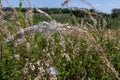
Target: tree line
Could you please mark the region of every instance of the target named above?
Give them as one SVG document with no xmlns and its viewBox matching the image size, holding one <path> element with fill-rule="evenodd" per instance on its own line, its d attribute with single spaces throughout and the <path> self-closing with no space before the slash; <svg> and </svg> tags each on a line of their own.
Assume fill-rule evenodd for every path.
<svg viewBox="0 0 120 80">
<path fill-rule="evenodd" d="M 65 8 L 49 8 L 45 7 L 47 8 L 38 8 L 41 9 L 43 11 L 44 11 L 49 14 L 68 14 L 72 13 L 73 14 L 77 17 L 84 17 L 89 15 L 84 11 L 79 9 L 75 9 L 74 7 L 74 11 L 72 7 L 71 9 Z M 117 8 L 113 9 L 112 8 L 112 13 L 110 14 L 99 12 L 96 11 L 92 9 L 88 9 L 84 8 L 86 10 L 92 13 L 96 13 L 95 12 L 104 16 L 105 17 L 119 18 L 120 18 L 120 9 L 115 9 Z M 5 7 L 4 6 L 3 11 L 10 11 L 13 10 L 9 7 Z M 22 8 L 22 12 L 26 12 L 28 8 Z M 38 13 L 35 8 L 33 8 L 33 12 L 36 13 Z M 18 11 L 19 11 L 19 8 L 14 8 Z M 96 16 L 94 14 L 91 16 Z"/>
</svg>

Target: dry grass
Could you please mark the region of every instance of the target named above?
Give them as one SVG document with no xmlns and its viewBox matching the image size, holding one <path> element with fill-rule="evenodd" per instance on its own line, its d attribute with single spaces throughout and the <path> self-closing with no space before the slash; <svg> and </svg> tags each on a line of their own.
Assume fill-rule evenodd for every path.
<svg viewBox="0 0 120 80">
<path fill-rule="evenodd" d="M 94 24 L 93 25 L 88 23 L 84 24 L 83 23 L 82 21 L 80 25 L 85 26 L 81 28 L 78 26 L 71 26 L 66 24 L 62 24 L 57 22 L 54 20 L 52 20 L 51 16 L 45 12 L 41 10 L 37 9 L 37 11 L 43 14 L 51 20 L 50 22 L 41 22 L 37 25 L 33 25 L 33 15 L 31 5 L 29 1 L 30 0 L 27 0 L 28 3 L 30 7 L 26 13 L 26 15 L 21 15 L 21 13 L 16 11 L 15 8 L 13 8 L 8 0 L 6 0 L 13 10 L 15 15 L 11 21 L 13 21 L 12 23 L 5 20 L 0 20 L 2 24 L 0 24 L 0 31 L 2 35 L 0 33 L 0 39 L 3 46 L 4 44 L 4 50 L 3 48 L 4 53 L 4 57 L 3 61 L 4 65 L 9 65 L 4 62 L 8 60 L 13 60 L 14 64 L 16 64 L 14 69 L 20 69 L 17 73 L 16 77 L 13 77 L 15 73 L 14 72 L 11 78 L 17 78 L 25 80 L 33 79 L 36 80 L 42 80 L 51 79 L 49 80 L 66 79 L 71 77 L 74 79 L 73 75 L 69 73 L 71 72 L 66 72 L 64 67 L 70 67 L 74 65 L 75 66 L 71 69 L 78 68 L 76 69 L 81 69 L 82 71 L 81 75 L 77 75 L 80 73 L 74 73 L 76 77 L 76 79 L 78 79 L 82 78 L 83 80 L 88 79 L 89 79 L 89 77 L 87 78 L 89 72 L 82 61 L 85 62 L 90 57 L 94 57 L 92 56 L 93 54 L 91 53 L 96 53 L 93 55 L 98 55 L 98 58 L 100 58 L 100 61 L 98 63 L 96 60 L 96 64 L 100 64 L 105 67 L 102 68 L 110 70 L 105 72 L 107 73 L 113 75 L 114 74 L 115 79 L 120 80 L 119 75 L 119 71 L 116 70 L 115 66 L 111 63 L 110 59 L 108 60 L 107 56 L 110 53 L 106 51 L 109 50 L 108 45 L 107 47 L 107 42 L 115 44 L 114 49 L 115 48 L 120 49 L 119 45 L 116 44 L 118 41 L 118 44 L 120 43 L 118 34 L 119 30 L 108 30 L 104 28 L 96 28 L 98 24 L 97 20 L 94 18 L 90 12 L 86 11 L 85 12 L 89 14 L 90 19 L 92 20 Z M 105 27 L 107 23 L 104 18 L 103 21 L 103 26 Z M 90 3 L 84 0 L 81 0 L 92 7 L 93 7 Z M 63 5 L 67 4 L 70 0 L 66 0 L 62 5 Z M 61 73 L 57 72 L 57 69 L 61 72 L 65 73 L 63 77 Z M 6 69 L 3 67 L 3 71 L 7 73 Z M 20 70 L 21 76 L 19 77 L 18 75 Z M 91 29 L 87 26 L 88 25 L 93 27 Z M 3 76 L 4 75 L 3 77 L 7 77 L 6 76 L 4 72 Z M 15 16 L 18 12 L 20 15 Z M 3 14 L 0 14 L 1 18 Z M 6 57 L 6 56 L 11 56 L 7 58 Z M 3 53 L 2 50 L 0 54 Z M 100 67 L 98 66 L 93 66 L 96 67 Z M 62 77 L 59 77 L 59 75 L 62 76 Z M 0 11 L 2 13 L 1 8 Z M 3 43 L 3 39 L 5 39 L 4 41 Z M 77 65 L 78 63 L 80 67 Z M 18 65 L 21 64 L 22 66 Z M 100 63 L 101 60 L 102 63 Z M 107 78 L 109 77 L 108 75 Z"/>
</svg>

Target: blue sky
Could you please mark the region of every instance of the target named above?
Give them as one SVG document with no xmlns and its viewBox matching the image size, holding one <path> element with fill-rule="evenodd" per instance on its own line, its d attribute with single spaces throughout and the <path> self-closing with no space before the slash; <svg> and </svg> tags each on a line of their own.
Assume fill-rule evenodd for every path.
<svg viewBox="0 0 120 80">
<path fill-rule="evenodd" d="M 96 9 L 97 10 L 102 12 L 111 13 L 111 9 L 116 8 L 120 8 L 120 0 L 86 0 L 89 1 Z M 61 7 L 61 3 L 65 1 L 63 0 L 28 0 L 31 2 L 32 6 L 39 7 Z M 86 8 L 90 9 L 91 7 L 85 4 L 79 0 L 71 0 L 69 4 L 69 7 L 73 7 Z M 10 1 L 13 6 L 15 7 L 19 5 L 19 1 L 24 1 L 22 0 L 7 0 Z M 4 1 L 6 0 L 2 0 L 3 7 L 4 6 L 8 6 L 8 4 Z M 27 3 L 26 6 L 28 6 Z M 23 0 L 25 1 L 27 0 Z"/>
</svg>

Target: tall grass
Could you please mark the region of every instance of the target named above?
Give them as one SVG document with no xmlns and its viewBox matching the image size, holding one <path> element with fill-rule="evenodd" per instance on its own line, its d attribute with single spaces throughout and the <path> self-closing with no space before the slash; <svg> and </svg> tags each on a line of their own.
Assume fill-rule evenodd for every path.
<svg viewBox="0 0 120 80">
<path fill-rule="evenodd" d="M 120 35 L 119 33 L 120 29 L 107 29 L 106 23 L 102 19 L 101 22 L 93 17 L 89 11 L 88 13 L 90 18 L 87 20 L 85 19 L 77 20 L 79 24 L 78 26 L 73 25 L 69 25 L 74 23 L 74 19 L 69 16 L 56 14 L 58 15 L 51 15 L 50 17 L 46 17 L 49 16 L 48 14 L 39 10 L 38 11 L 44 15 L 39 15 L 37 14 L 33 15 L 31 5 L 30 8 L 26 14 L 25 13 L 21 13 L 21 10 L 19 11 L 14 10 L 15 13 L 8 19 L 10 20 L 1 20 L 2 25 L 0 27 L 0 33 L 1 31 L 0 38 L 1 50 L 0 54 L 2 54 L 1 63 L 0 67 L 2 71 L 1 79 L 0 80 L 50 80 L 54 77 L 54 80 L 93 80 L 101 79 L 99 80 L 120 80 L 120 58 Z M 38 24 L 38 27 L 42 30 L 34 29 L 36 25 L 33 24 Z M 62 23 L 60 23 L 53 21 L 50 20 L 53 19 L 60 21 Z M 47 22 L 43 22 L 39 23 L 38 21 L 42 21 L 42 19 Z M 30 30 L 34 34 L 28 34 Z M 69 19 L 64 19 L 63 16 L 67 16 L 65 17 Z M 51 29 L 52 31 L 53 32 L 48 33 Z M 47 16 L 43 16 L 46 15 L 47 14 Z M 38 32 L 41 31 L 41 33 Z M 82 28 L 80 27 L 83 26 Z M 47 32 L 45 31 L 48 30 Z M 20 8 L 21 9 L 21 5 Z"/>
<path fill-rule="evenodd" d="M 46 35 L 37 33 L 38 34 L 34 34 L 34 37 L 28 36 L 25 37 L 28 39 L 20 44 L 12 42 L 6 43 L 4 43 L 3 48 L 3 53 L 4 51 L 3 58 L 3 62 L 2 69 L 4 73 L 2 75 L 4 80 L 13 79 L 27 79 L 31 78 L 32 79 L 36 78 L 43 79 L 47 79 L 47 75 L 46 70 L 48 67 L 53 66 L 57 68 L 58 72 L 59 72 L 57 76 L 58 80 L 64 80 L 74 79 L 79 80 L 83 78 L 88 79 L 99 79 L 104 80 L 106 79 L 115 80 L 116 78 L 108 67 L 106 60 L 106 58 L 111 62 L 109 67 L 111 67 L 112 63 L 114 67 L 120 74 L 120 63 L 119 56 L 120 58 L 119 51 L 120 48 L 118 34 L 115 32 L 109 33 L 109 31 L 101 31 L 101 33 L 95 32 L 92 30 L 90 30 L 91 34 L 93 34 L 93 35 L 96 40 L 96 44 L 94 44 L 94 43 L 85 32 L 81 32 L 78 34 L 74 32 L 71 34 L 66 35 L 66 34 L 63 35 L 59 33 L 55 33 L 48 38 Z M 16 57 L 14 56 L 16 55 L 20 55 L 20 59 Z M 100 44 L 101 48 L 96 46 L 96 45 Z M 110 36 L 105 36 L 108 35 Z M 104 51 L 105 53 L 102 52 Z"/>
</svg>

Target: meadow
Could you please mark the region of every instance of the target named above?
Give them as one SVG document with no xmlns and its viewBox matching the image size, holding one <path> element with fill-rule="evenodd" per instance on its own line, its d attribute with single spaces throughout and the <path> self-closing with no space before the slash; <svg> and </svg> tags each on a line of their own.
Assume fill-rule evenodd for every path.
<svg viewBox="0 0 120 80">
<path fill-rule="evenodd" d="M 0 80 L 52 80 L 53 77 L 54 79 L 55 80 L 120 80 L 120 20 L 117 18 L 110 18 L 102 17 L 95 18 L 91 16 L 84 18 L 80 17 L 76 17 L 72 14 L 50 14 L 49 17 L 43 14 L 35 13 L 22 13 L 20 7 L 20 11 L 19 11 L 14 14 L 10 18 L 5 20 L 1 20 L 0 27 L 0 33 L 1 31 L 0 38 L 0 52 L 1 56 L 0 67 L 1 74 L 0 76 Z M 37 27 L 38 28 L 34 29 L 36 25 Z"/>
<path fill-rule="evenodd" d="M 50 16 L 55 20 L 58 22 L 59 22 L 63 24 L 69 23 L 67 24 L 74 25 L 75 23 L 75 22 L 72 15 L 70 14 L 51 14 Z M 116 29 L 120 27 L 120 23 L 119 25 L 120 21 L 119 23 L 120 19 L 118 18 L 109 18 L 105 17 L 107 22 L 107 24 L 106 28 L 111 29 Z M 45 16 L 43 14 L 35 13 L 34 16 L 33 23 L 36 24 L 40 22 L 41 21 L 49 21 L 49 19 Z M 89 22 L 91 25 L 92 23 L 92 22 L 90 18 L 88 17 L 76 17 L 77 22 L 80 24 L 81 24 L 81 21 L 84 20 L 84 23 Z M 104 19 L 97 19 L 101 21 Z M 102 22 L 99 24 L 102 25 Z M 99 26 L 97 27 L 101 27 L 103 26 Z"/>
</svg>

